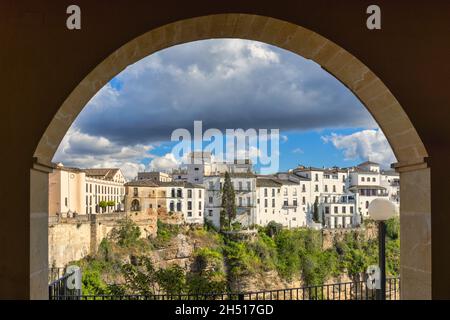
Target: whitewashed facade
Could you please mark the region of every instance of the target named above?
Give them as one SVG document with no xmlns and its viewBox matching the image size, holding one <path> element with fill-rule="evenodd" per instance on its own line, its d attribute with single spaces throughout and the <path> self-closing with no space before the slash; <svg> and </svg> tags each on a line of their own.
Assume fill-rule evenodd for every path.
<svg viewBox="0 0 450 320">
<path fill-rule="evenodd" d="M 54 170 L 49 176 L 49 211 L 50 215 L 54 215 L 71 216 L 76 215 L 109 213 L 123 210 L 123 203 L 125 192 L 125 179 L 120 169 L 116 168 L 96 168 L 84 169 L 65 167 L 59 163 Z M 102 208 L 100 202 L 108 202 L 112 204 Z"/>
</svg>

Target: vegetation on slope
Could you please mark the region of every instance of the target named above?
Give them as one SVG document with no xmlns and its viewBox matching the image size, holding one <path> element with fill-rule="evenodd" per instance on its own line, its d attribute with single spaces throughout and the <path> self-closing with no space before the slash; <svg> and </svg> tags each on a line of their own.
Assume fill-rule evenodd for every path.
<svg viewBox="0 0 450 320">
<path fill-rule="evenodd" d="M 286 280 L 301 279 L 305 285 L 319 285 L 335 277 L 344 274 L 356 279 L 369 265 L 377 263 L 378 250 L 377 239 L 366 239 L 364 235 L 355 231 L 348 233 L 340 240 L 336 240 L 332 248 L 324 250 L 322 244 L 322 232 L 305 228 L 287 230 L 273 222 L 264 228 L 260 228 L 254 239 L 247 241 L 236 241 L 219 232 L 212 226 L 207 224 L 201 229 L 183 231 L 178 227 L 158 222 L 158 232 L 156 237 L 148 239 L 140 239 L 140 230 L 131 220 L 126 220 L 111 233 L 111 238 L 103 240 L 95 257 L 89 257 L 77 262 L 83 268 L 83 294 L 117 294 L 196 293 L 219 292 L 230 290 L 232 282 L 243 277 L 250 277 L 270 271 L 276 271 L 280 277 Z M 186 270 L 175 264 L 163 269 L 157 268 L 149 256 L 152 250 L 166 248 L 179 232 L 184 232 L 189 239 L 204 244 L 193 251 L 192 258 L 192 268 Z M 387 222 L 387 240 L 386 249 L 387 275 L 396 277 L 399 273 L 399 227 L 398 218 Z"/>
</svg>

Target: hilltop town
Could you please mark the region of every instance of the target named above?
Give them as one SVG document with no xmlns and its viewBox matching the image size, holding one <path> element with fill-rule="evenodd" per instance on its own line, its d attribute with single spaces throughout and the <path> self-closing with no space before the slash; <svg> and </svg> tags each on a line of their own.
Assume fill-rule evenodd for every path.
<svg viewBox="0 0 450 320">
<path fill-rule="evenodd" d="M 185 167 L 169 172 L 139 172 L 135 180 L 126 182 L 120 168 L 88 169 L 70 168 L 59 164 L 50 175 L 49 202 L 50 217 L 68 218 L 73 217 L 119 213 L 170 215 L 179 223 L 194 224 L 202 224 L 207 220 L 218 227 L 220 223 L 221 193 L 226 171 L 229 175 L 236 195 L 237 214 L 234 223 L 245 229 L 258 225 L 265 226 L 272 221 L 281 224 L 286 228 L 303 227 L 335 229 L 359 227 L 368 215 L 368 208 L 371 201 L 376 198 L 387 198 L 399 205 L 400 199 L 398 173 L 391 171 L 383 171 L 377 163 L 366 161 L 354 167 L 344 168 L 320 168 L 300 166 L 284 172 L 279 172 L 272 175 L 259 175 L 255 173 L 250 160 L 236 160 L 232 163 L 214 161 L 210 153 L 194 152 L 189 155 L 190 161 Z"/>
<path fill-rule="evenodd" d="M 128 263 L 142 257 L 148 257 L 159 271 L 179 267 L 187 275 L 198 271 L 198 259 L 213 260 L 221 275 L 221 284 L 233 289 L 237 285 L 248 290 L 298 286 L 313 282 L 349 280 L 348 276 L 355 277 L 362 271 L 361 266 L 354 268 L 344 262 L 351 258 L 338 250 L 351 251 L 354 246 L 368 250 L 361 257 L 367 263 L 373 259 L 374 231 L 373 226 L 360 228 L 368 217 L 368 206 L 373 199 L 382 197 L 399 204 L 399 175 L 391 171 L 383 171 L 379 164 L 369 161 L 347 168 L 318 168 L 301 166 L 271 175 L 255 174 L 250 160 L 236 160 L 232 163 L 214 161 L 210 153 L 191 153 L 189 165 L 171 172 L 139 172 L 134 180 L 127 182 L 119 168 L 88 169 L 70 168 L 59 164 L 50 176 L 49 265 L 54 269 L 61 269 L 72 263 L 81 264 L 87 273 L 94 272 L 101 283 L 122 283 L 121 274 L 98 266 Z M 314 250 L 309 247 L 302 259 L 323 261 L 310 271 L 302 269 L 300 278 L 298 268 L 285 261 L 285 245 L 301 246 L 308 239 L 314 239 Z M 224 230 L 221 224 L 222 198 L 227 177 L 233 186 L 237 211 L 232 230 Z M 117 241 L 117 234 L 135 239 L 127 246 L 124 240 Z M 260 266 L 254 270 L 245 264 L 247 258 Z M 238 271 L 247 270 L 238 282 L 232 280 Z M 390 249 L 393 257 L 397 257 L 398 240 Z M 278 237 L 286 237 L 287 245 L 277 241 Z M 322 265 L 328 259 L 331 266 Z M 396 275 L 395 264 L 391 272 Z M 235 271 L 224 272 L 228 267 Z M 319 273 L 323 276 L 313 281 Z M 273 232 L 278 235 L 266 237 Z M 282 227 L 286 233 L 279 233 Z"/>
</svg>

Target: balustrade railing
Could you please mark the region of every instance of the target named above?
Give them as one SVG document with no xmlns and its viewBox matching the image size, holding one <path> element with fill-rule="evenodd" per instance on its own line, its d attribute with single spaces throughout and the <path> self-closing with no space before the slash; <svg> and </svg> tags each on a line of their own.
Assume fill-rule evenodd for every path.
<svg viewBox="0 0 450 320">
<path fill-rule="evenodd" d="M 67 280 L 68 274 L 49 285 L 49 298 L 55 300 L 376 300 L 376 290 L 368 288 L 365 281 L 358 281 L 328 284 L 284 289 L 270 290 L 236 293 L 231 292 L 217 293 L 191 293 L 169 294 L 159 294 L 141 295 L 137 294 L 119 295 L 77 295 L 76 292 L 65 289 L 64 285 Z M 386 300 L 400 300 L 400 278 L 388 278 L 386 281 Z"/>
</svg>

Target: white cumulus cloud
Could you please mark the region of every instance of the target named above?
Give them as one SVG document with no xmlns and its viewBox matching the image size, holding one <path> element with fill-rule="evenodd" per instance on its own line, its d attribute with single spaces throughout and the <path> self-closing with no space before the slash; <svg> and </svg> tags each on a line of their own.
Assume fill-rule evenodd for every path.
<svg viewBox="0 0 450 320">
<path fill-rule="evenodd" d="M 98 136 L 94 136 L 81 132 L 79 129 L 71 128 L 66 135 L 60 145 L 53 159 L 53 162 L 61 162 L 66 166 L 70 166 L 82 168 L 106 168 L 117 167 L 121 169 L 125 177 L 130 180 L 136 176 L 138 171 L 144 171 L 145 165 L 141 163 L 142 160 L 155 157 L 150 152 L 154 147 L 150 145 L 137 144 L 130 146 L 122 146 L 115 143 L 104 137 Z"/>
<path fill-rule="evenodd" d="M 179 167 L 181 165 L 180 164 L 172 153 L 168 153 L 163 156 L 159 157 L 155 157 L 150 163 L 148 168 L 152 171 L 170 171 Z"/>
<path fill-rule="evenodd" d="M 379 130 L 363 130 L 347 135 L 342 135 L 333 133 L 328 136 L 323 136 L 322 139 L 325 143 L 332 143 L 337 149 L 342 150 L 344 156 L 346 160 L 354 160 L 358 159 L 365 160 L 371 159 L 370 160 L 379 163 L 385 167 L 389 167 L 390 164 L 396 162 L 396 159 L 388 142 L 382 131 L 378 129 Z"/>
</svg>

